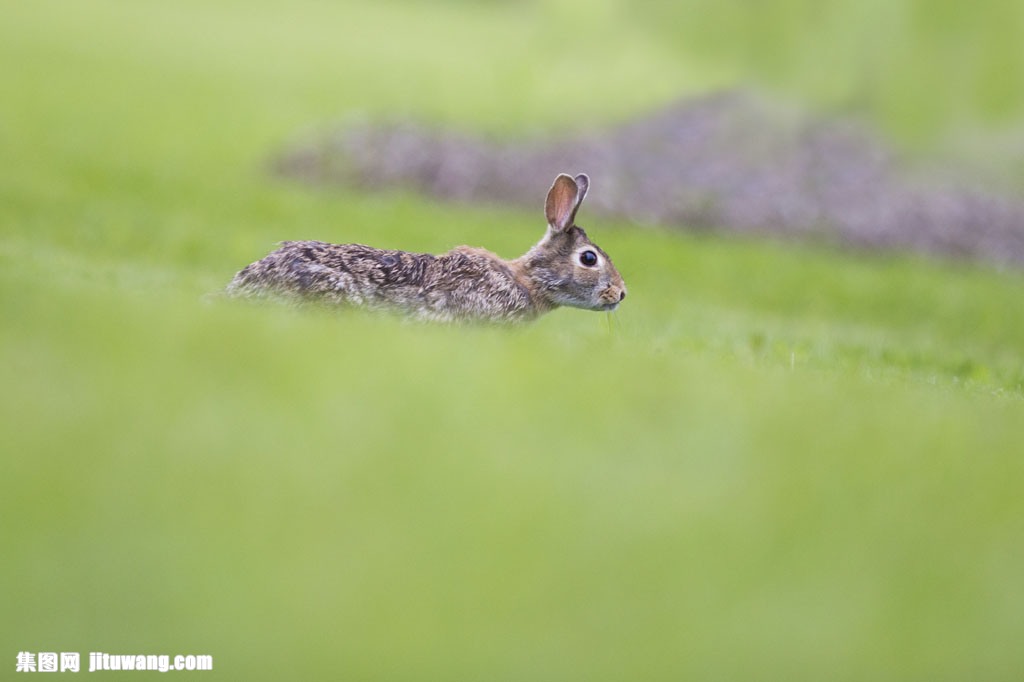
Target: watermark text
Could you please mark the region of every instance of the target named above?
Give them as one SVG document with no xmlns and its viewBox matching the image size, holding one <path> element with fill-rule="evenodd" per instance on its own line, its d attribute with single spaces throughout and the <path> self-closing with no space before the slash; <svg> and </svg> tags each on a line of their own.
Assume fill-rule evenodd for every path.
<svg viewBox="0 0 1024 682">
<path fill-rule="evenodd" d="M 152 671 L 163 672 L 186 671 L 205 671 L 214 669 L 212 655 L 121 654 L 113 654 L 105 652 L 88 652 L 88 671 Z M 16 672 L 80 672 L 82 668 L 82 660 L 79 652 L 35 652 L 19 651 L 16 658 Z"/>
</svg>

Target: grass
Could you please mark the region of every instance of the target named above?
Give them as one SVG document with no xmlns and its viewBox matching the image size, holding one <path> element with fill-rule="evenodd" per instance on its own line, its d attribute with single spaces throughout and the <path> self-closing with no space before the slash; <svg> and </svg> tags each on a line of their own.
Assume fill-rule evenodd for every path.
<svg viewBox="0 0 1024 682">
<path fill-rule="evenodd" d="M 979 124 L 1019 131 L 1019 118 L 1024 109 L 1024 94 L 1015 85 L 1024 73 L 1024 57 L 1015 38 L 1024 27 L 1024 6 L 1001 0 L 981 0 L 970 8 L 945 0 L 914 0 L 850 2 L 846 0 L 775 0 L 754 5 L 703 0 L 684 0 L 669 4 L 650 1 L 630 4 L 631 12 L 683 56 L 716 65 L 723 73 L 739 74 L 819 103 L 870 115 L 886 129 L 908 141 L 933 145 L 951 132 L 976 130 Z M 988 152 L 1003 156 L 995 147 Z"/>
<path fill-rule="evenodd" d="M 317 238 L 434 252 L 469 242 L 512 256 L 540 237 L 540 213 L 430 203 L 417 196 L 313 192 L 277 183 L 261 171 L 268 152 L 303 127 L 349 116 L 409 113 L 482 129 L 515 131 L 623 116 L 677 95 L 725 83 L 727 70 L 679 58 L 672 46 L 610 11 L 575 20 L 574 6 L 458 3 L 427 8 L 411 3 L 332 5 L 310 1 L 298 7 L 264 3 L 37 3 L 7 8 L 1 34 L 0 110 L 0 429 L 4 449 L 0 493 L 4 657 L 24 651 L 211 654 L 223 679 L 652 679 L 1013 680 L 1024 665 L 1021 420 L 1024 415 L 1024 275 L 966 265 L 584 223 L 625 274 L 631 295 L 615 319 L 565 309 L 517 331 L 424 326 L 347 311 L 335 315 L 205 301 L 240 268 L 286 238 Z"/>
</svg>

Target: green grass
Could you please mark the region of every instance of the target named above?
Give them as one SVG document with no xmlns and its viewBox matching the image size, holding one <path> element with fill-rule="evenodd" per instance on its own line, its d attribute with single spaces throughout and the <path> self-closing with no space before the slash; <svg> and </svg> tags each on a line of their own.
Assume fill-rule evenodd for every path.
<svg viewBox="0 0 1024 682">
<path fill-rule="evenodd" d="M 891 131 L 918 142 L 935 139 L 954 129 L 976 127 L 980 121 L 991 126 L 1017 128 L 1024 109 L 1024 92 L 1016 85 L 1024 75 L 1024 57 L 1017 37 L 1024 28 L 1024 4 L 1002 0 L 981 0 L 969 6 L 949 0 L 775 0 L 758 3 L 720 2 L 713 0 L 682 0 L 672 3 L 640 0 L 639 17 L 682 55 L 716 64 L 719 68 L 835 106 L 869 113 Z"/>
<path fill-rule="evenodd" d="M 466 242 L 513 256 L 540 236 L 540 212 L 429 203 L 413 195 L 310 192 L 276 182 L 261 171 L 270 150 L 306 127 L 355 115 L 409 114 L 480 129 L 511 132 L 619 118 L 670 98 L 728 82 L 729 68 L 680 58 L 673 44 L 607 7 L 587 13 L 572 5 L 94 2 L 84 4 L 40 2 L 6 6 L 0 34 L 0 459 L 1 655 L 11 664 L 18 651 L 213 654 L 216 671 L 203 679 L 1015 680 L 1024 666 L 1024 523 L 1022 437 L 1024 410 L 1024 275 L 968 265 L 660 232 L 585 220 L 626 278 L 631 295 L 615 318 L 564 309 L 517 330 L 424 326 L 347 311 L 334 315 L 203 299 L 282 238 L 315 238 L 436 252 Z"/>
</svg>

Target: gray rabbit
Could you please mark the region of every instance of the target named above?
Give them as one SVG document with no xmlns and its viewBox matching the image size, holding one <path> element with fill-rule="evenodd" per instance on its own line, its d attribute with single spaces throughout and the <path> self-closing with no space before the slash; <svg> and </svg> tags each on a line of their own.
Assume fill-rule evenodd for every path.
<svg viewBox="0 0 1024 682">
<path fill-rule="evenodd" d="M 378 249 L 357 244 L 336 245 L 315 241 L 283 242 L 280 248 L 240 271 L 226 288 L 229 296 L 258 298 L 271 297 L 396 310 L 418 319 L 440 321 L 521 322 L 531 320 L 561 305 L 597 311 L 613 311 L 626 296 L 625 283 L 607 255 L 573 221 L 590 185 L 587 175 L 558 175 L 547 195 L 545 209 L 548 226 L 545 236 L 523 256 L 507 261 L 484 249 L 461 246 L 439 256 Z"/>
</svg>

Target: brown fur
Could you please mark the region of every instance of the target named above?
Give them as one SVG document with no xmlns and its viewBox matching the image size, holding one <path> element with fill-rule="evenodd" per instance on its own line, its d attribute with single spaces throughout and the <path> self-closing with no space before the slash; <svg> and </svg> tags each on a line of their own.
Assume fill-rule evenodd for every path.
<svg viewBox="0 0 1024 682">
<path fill-rule="evenodd" d="M 278 250 L 241 270 L 227 287 L 230 296 L 260 298 L 269 297 L 363 306 L 375 309 L 395 310 L 419 319 L 445 321 L 468 320 L 515 322 L 530 320 L 554 308 L 564 305 L 594 310 L 613 310 L 625 295 L 625 284 L 607 255 L 589 240 L 585 232 L 572 223 L 590 183 L 584 174 L 573 178 L 560 174 L 548 193 L 545 209 L 550 227 L 542 240 L 521 257 L 509 262 L 484 249 L 461 246 L 439 256 L 378 249 L 358 244 L 335 245 L 316 241 L 285 241 Z M 579 258 L 582 251 L 591 251 L 598 257 L 596 265 L 586 267 Z"/>
</svg>

